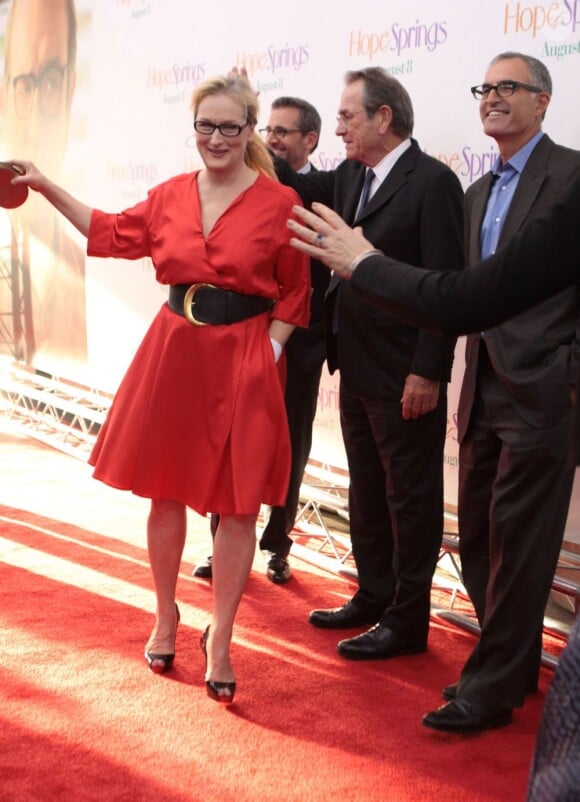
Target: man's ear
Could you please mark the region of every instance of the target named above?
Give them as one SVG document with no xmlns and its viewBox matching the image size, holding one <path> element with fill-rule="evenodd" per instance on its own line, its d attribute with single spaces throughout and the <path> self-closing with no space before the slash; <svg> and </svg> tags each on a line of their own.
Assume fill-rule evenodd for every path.
<svg viewBox="0 0 580 802">
<path fill-rule="evenodd" d="M 549 105 L 551 99 L 550 95 L 546 92 L 541 92 L 536 95 L 537 108 L 538 108 L 542 120 Z"/>
<path fill-rule="evenodd" d="M 306 145 L 308 148 L 310 154 L 314 149 L 318 142 L 318 134 L 314 131 L 309 131 L 304 137 Z"/>
<path fill-rule="evenodd" d="M 377 113 L 380 117 L 379 130 L 381 134 L 385 134 L 391 124 L 393 115 L 391 107 L 385 104 L 377 108 Z"/>
</svg>

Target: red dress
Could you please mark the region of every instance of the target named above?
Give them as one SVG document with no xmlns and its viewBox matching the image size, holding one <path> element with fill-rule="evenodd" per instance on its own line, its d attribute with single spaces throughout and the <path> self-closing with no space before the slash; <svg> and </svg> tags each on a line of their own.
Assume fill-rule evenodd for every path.
<svg viewBox="0 0 580 802">
<path fill-rule="evenodd" d="M 238 196 L 215 223 L 207 238 L 203 235 L 196 172 L 173 178 L 151 190 L 146 200 L 118 215 L 93 211 L 88 239 L 88 255 L 134 259 L 151 256 L 160 284 L 210 283 L 224 288 L 277 299 L 273 310 L 232 325 L 193 326 L 164 304 L 153 321 L 123 379 L 88 462 L 95 466 L 94 476 L 108 484 L 148 498 L 180 501 L 201 513 L 256 515 L 261 504 L 284 505 L 290 464 L 290 449 L 283 393 L 268 333 L 271 318 L 302 326 L 308 326 L 310 289 L 308 259 L 290 246 L 286 222 L 298 198 L 292 191 L 259 173 L 255 183 Z"/>
</svg>

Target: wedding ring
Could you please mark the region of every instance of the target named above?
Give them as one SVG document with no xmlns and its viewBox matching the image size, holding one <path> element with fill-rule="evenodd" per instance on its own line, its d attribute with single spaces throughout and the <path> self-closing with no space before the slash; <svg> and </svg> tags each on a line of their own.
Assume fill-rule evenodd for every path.
<svg viewBox="0 0 580 802">
<path fill-rule="evenodd" d="M 319 247 L 323 247 L 323 245 L 325 237 L 319 232 L 318 232 L 315 237 L 315 244 Z"/>
</svg>

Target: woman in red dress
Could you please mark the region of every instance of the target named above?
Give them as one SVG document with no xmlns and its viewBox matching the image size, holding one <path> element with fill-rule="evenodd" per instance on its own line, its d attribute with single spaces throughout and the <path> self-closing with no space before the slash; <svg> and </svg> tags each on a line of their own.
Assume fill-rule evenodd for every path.
<svg viewBox="0 0 580 802">
<path fill-rule="evenodd" d="M 15 180 L 40 192 L 88 238 L 88 255 L 134 259 L 151 256 L 159 283 L 170 285 L 168 303 L 162 306 L 146 334 L 120 386 L 90 458 L 95 477 L 111 485 L 152 499 L 147 531 L 149 554 L 157 600 L 155 625 L 144 652 L 151 670 L 161 674 L 172 666 L 179 611 L 175 602 L 176 583 L 186 534 L 186 505 L 203 515 L 218 512 L 220 522 L 215 541 L 213 569 L 214 606 L 211 621 L 200 642 L 206 658 L 206 692 L 217 701 L 232 702 L 236 687 L 229 653 L 235 615 L 254 557 L 256 520 L 261 503 L 276 506 L 284 504 L 290 463 L 290 449 L 283 395 L 276 362 L 295 325 L 308 325 L 310 289 L 308 259 L 291 248 L 286 221 L 298 196 L 275 181 L 271 158 L 255 130 L 258 112 L 257 99 L 245 76 L 209 79 L 195 90 L 192 102 L 196 142 L 205 169 L 173 178 L 151 190 L 146 200 L 119 214 L 108 214 L 82 204 L 44 176 L 30 162 L 12 162 L 24 173 Z"/>
</svg>

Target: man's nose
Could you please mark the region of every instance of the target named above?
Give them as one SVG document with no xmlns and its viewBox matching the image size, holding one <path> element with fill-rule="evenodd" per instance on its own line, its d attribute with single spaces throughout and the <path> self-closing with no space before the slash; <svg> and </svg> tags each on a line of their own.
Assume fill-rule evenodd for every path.
<svg viewBox="0 0 580 802">
<path fill-rule="evenodd" d="M 501 99 L 496 87 L 491 87 L 487 96 L 484 100 L 495 102 Z"/>
</svg>

